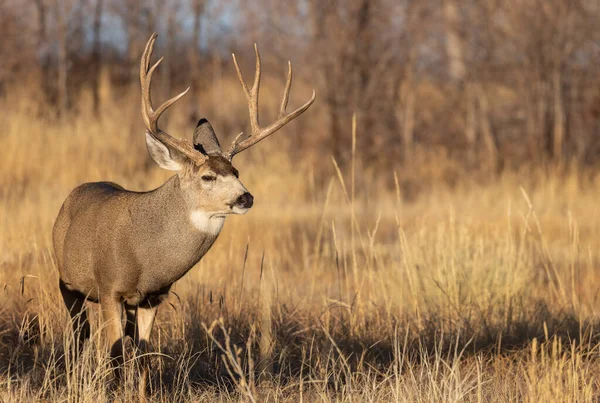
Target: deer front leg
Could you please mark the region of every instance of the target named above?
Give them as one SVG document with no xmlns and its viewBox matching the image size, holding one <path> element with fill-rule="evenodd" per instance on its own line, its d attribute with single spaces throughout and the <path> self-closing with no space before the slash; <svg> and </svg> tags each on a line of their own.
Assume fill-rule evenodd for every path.
<svg viewBox="0 0 600 403">
<path fill-rule="evenodd" d="M 146 392 L 150 363 L 150 358 L 146 355 L 149 351 L 149 347 L 151 331 L 158 307 L 149 305 L 147 306 L 138 306 L 136 315 L 137 323 L 136 342 L 142 355 L 141 360 L 142 372 L 140 377 L 139 392 L 140 401 L 146 401 Z"/>
<path fill-rule="evenodd" d="M 137 342 L 141 349 L 147 349 L 150 339 L 151 332 L 154 321 L 158 307 L 156 306 L 139 306 L 137 310 Z"/>
</svg>

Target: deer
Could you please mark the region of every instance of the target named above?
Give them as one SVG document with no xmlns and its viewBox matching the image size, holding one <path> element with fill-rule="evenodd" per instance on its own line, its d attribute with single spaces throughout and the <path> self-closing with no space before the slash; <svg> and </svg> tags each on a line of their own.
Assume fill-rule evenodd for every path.
<svg viewBox="0 0 600 403">
<path fill-rule="evenodd" d="M 235 69 L 248 105 L 251 130 L 249 135 L 238 134 L 227 151 L 222 151 L 215 132 L 206 118 L 200 119 L 195 129 L 192 142 L 172 136 L 159 128 L 158 122 L 161 115 L 188 92 L 189 88 L 154 109 L 151 94 L 151 83 L 153 74 L 163 58 L 150 65 L 157 34 L 153 33 L 147 43 L 140 61 L 141 107 L 148 153 L 159 167 L 176 173 L 155 190 L 141 192 L 128 190 L 112 182 L 85 183 L 75 188 L 64 201 L 53 227 L 53 243 L 59 275 L 59 289 L 71 319 L 75 344 L 74 353 L 80 354 L 84 343 L 90 336 L 90 325 L 87 317 L 86 302 L 99 303 L 102 321 L 111 360 L 118 367 L 122 362 L 124 337 L 129 336 L 140 351 L 148 351 L 151 332 L 159 306 L 167 298 L 172 285 L 194 267 L 208 252 L 222 230 L 226 217 L 232 214 L 245 214 L 253 205 L 253 197 L 239 179 L 239 172 L 232 164 L 233 157 L 271 135 L 306 111 L 315 102 L 315 90 L 307 102 L 291 112 L 286 112 L 292 81 L 292 63 L 288 61 L 288 73 L 277 119 L 266 126 L 259 125 L 258 103 L 261 74 L 261 63 L 258 47 L 254 45 L 256 62 L 253 86 L 249 87 L 233 54 Z M 144 365 L 140 387 L 144 388 L 148 374 L 148 365 Z"/>
</svg>

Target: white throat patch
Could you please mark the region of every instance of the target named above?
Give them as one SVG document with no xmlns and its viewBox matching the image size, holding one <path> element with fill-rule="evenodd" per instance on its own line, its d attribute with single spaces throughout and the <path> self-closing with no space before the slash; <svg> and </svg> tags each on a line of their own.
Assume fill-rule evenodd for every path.
<svg viewBox="0 0 600 403">
<path fill-rule="evenodd" d="M 191 213 L 190 218 L 192 225 L 201 232 L 206 233 L 212 235 L 218 235 L 222 228 L 225 220 L 225 216 L 215 216 L 211 217 L 209 214 L 204 211 L 200 210 L 196 210 Z"/>
</svg>

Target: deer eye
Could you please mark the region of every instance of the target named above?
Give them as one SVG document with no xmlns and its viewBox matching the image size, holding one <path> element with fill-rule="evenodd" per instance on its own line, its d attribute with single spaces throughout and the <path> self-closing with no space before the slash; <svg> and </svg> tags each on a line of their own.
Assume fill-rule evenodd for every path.
<svg viewBox="0 0 600 403">
<path fill-rule="evenodd" d="M 216 176 L 210 175 L 204 175 L 200 178 L 204 181 L 207 182 L 211 182 L 216 180 Z"/>
</svg>

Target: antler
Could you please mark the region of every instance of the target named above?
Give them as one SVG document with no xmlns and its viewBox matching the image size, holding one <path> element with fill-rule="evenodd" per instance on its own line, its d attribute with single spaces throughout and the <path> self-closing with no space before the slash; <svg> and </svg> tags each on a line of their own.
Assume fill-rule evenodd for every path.
<svg viewBox="0 0 600 403">
<path fill-rule="evenodd" d="M 236 137 L 226 155 L 230 160 L 238 153 L 252 146 L 278 130 L 286 124 L 307 110 L 313 103 L 316 95 L 314 89 L 311 98 L 304 104 L 295 110 L 289 113 L 285 112 L 289 98 L 289 94 L 292 82 L 292 71 L 291 62 L 288 62 L 288 75 L 277 120 L 266 127 L 259 126 L 258 111 L 258 105 L 261 69 L 260 56 L 257 46 L 255 43 L 256 64 L 254 82 L 251 90 L 244 79 L 234 53 L 232 55 L 238 77 L 248 103 L 251 127 L 251 134 L 244 140 L 238 141 L 242 133 Z"/>
<path fill-rule="evenodd" d="M 189 86 L 186 90 L 161 104 L 156 110 L 153 109 L 151 97 L 151 84 L 152 76 L 154 72 L 163 59 L 162 57 L 150 67 L 150 61 L 157 35 L 153 33 L 147 43 L 141 58 L 140 69 L 140 78 L 142 97 L 141 105 L 143 120 L 148 131 L 156 138 L 167 145 L 176 148 L 190 158 L 197 164 L 201 164 L 206 161 L 206 157 L 194 149 L 192 144 L 182 139 L 173 137 L 167 133 L 159 129 L 158 125 L 158 121 L 163 112 L 187 93 L 189 89 Z"/>
</svg>

